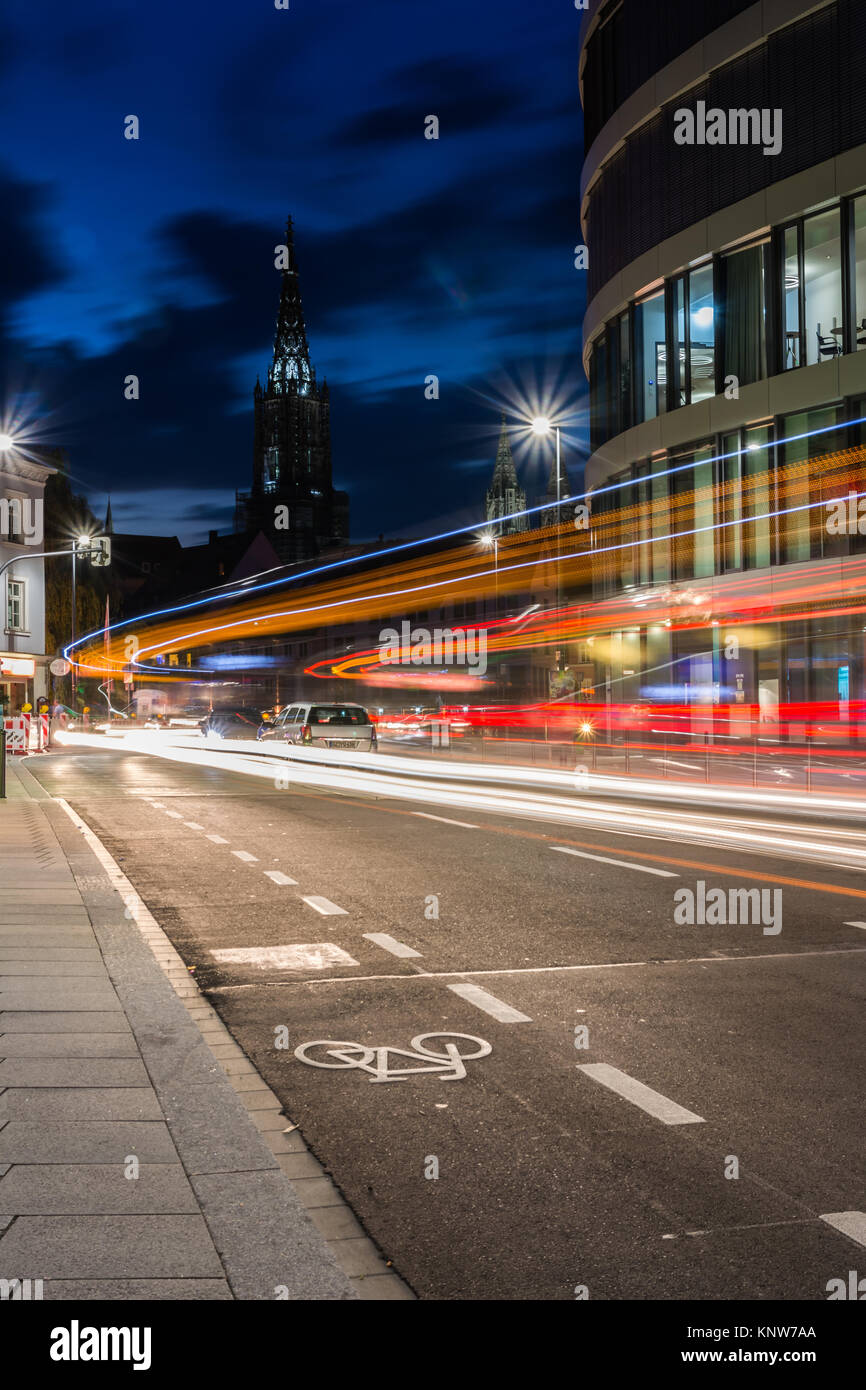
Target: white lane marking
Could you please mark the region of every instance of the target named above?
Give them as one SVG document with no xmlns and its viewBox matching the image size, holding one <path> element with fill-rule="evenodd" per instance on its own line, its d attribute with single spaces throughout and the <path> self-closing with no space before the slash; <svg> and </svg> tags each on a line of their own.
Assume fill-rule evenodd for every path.
<svg viewBox="0 0 866 1390">
<path fill-rule="evenodd" d="M 415 957 L 421 957 L 421 953 L 408 946 L 385 933 L 363 933 L 363 937 L 386 950 L 395 956 L 404 958 Z"/>
<path fill-rule="evenodd" d="M 856 921 L 848 921 L 843 924 L 866 930 L 866 922 Z"/>
<path fill-rule="evenodd" d="M 298 882 L 281 871 L 274 870 L 272 871 L 264 871 L 265 875 L 277 885 L 282 886 L 296 885 Z"/>
<path fill-rule="evenodd" d="M 509 1023 L 530 1022 L 531 1018 L 501 1001 L 487 991 L 476 985 L 469 983 L 462 983 L 448 986 L 451 991 L 458 995 L 499 1021 Z"/>
<path fill-rule="evenodd" d="M 165 804 L 155 800 L 151 800 L 150 803 L 153 807 L 160 809 L 165 809 Z M 147 797 L 145 800 L 149 800 Z"/>
<path fill-rule="evenodd" d="M 171 818 L 182 819 L 182 814 L 175 811 L 170 810 L 166 810 L 166 815 Z"/>
<path fill-rule="evenodd" d="M 480 828 L 476 825 L 432 814 L 417 812 L 410 812 L 413 816 L 429 819 L 440 822 L 465 828 Z"/>
<path fill-rule="evenodd" d="M 866 1248 L 866 1213 L 858 1211 L 848 1211 L 821 1215 L 820 1219 Z"/>
<path fill-rule="evenodd" d="M 326 943 L 299 944 L 271 947 L 224 949 L 213 950 L 211 954 L 219 962 L 228 964 L 251 965 L 263 970 L 272 969 L 320 970 L 335 965 L 355 966 L 359 963 L 346 952 L 334 944 Z"/>
<path fill-rule="evenodd" d="M 343 909 L 324 897 L 316 895 L 303 897 L 302 900 L 322 915 L 348 915 L 347 910 Z"/>
<path fill-rule="evenodd" d="M 599 855 L 579 851 L 570 847 L 560 846 L 548 846 L 552 850 L 608 864 L 628 868 L 658 876 L 669 877 L 678 877 L 677 873 L 670 871 L 662 870 L 642 865 L 629 861 L 624 861 Z"/>
<path fill-rule="evenodd" d="M 590 964 L 432 972 L 427 971 L 414 975 L 382 974 L 367 976 L 340 977 L 314 982 L 318 984 L 345 983 L 349 977 L 353 983 L 395 981 L 407 982 L 458 977 L 463 980 L 468 976 L 497 976 L 627 969 L 696 964 L 707 965 L 736 964 L 785 961 L 817 956 L 822 957 L 866 953 L 866 948 L 833 948 L 826 950 L 787 952 L 773 952 L 752 956 L 722 956 L 687 958 L 668 958 L 650 961 L 603 962 Z"/>
<path fill-rule="evenodd" d="M 206 838 L 210 841 L 216 844 L 227 844 L 230 842 L 223 837 L 217 834 L 207 834 Z"/>
<path fill-rule="evenodd" d="M 232 850 L 231 853 L 244 862 L 258 862 L 258 858 L 246 851 L 240 850 Z"/>
<path fill-rule="evenodd" d="M 184 821 L 185 826 L 194 830 L 199 831 L 203 830 L 204 828 L 201 824 L 191 821 Z"/>
<path fill-rule="evenodd" d="M 704 1123 L 703 1118 L 681 1106 L 611 1065 L 603 1063 L 578 1065 L 578 1069 L 593 1079 L 664 1123 L 674 1124 Z"/>
</svg>

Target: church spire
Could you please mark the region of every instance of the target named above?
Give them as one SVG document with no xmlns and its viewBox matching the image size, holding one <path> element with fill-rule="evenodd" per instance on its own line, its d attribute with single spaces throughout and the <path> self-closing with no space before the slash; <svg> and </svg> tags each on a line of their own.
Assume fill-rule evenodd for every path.
<svg viewBox="0 0 866 1390">
<path fill-rule="evenodd" d="M 314 378 L 310 363 L 295 254 L 293 220 L 290 215 L 287 220 L 285 245 L 286 249 L 285 263 L 282 268 L 281 291 L 274 345 L 273 365 L 269 370 L 269 387 L 281 393 L 294 389 L 306 395 Z"/>
<path fill-rule="evenodd" d="M 109 535 L 109 536 L 113 534 L 113 524 L 111 506 L 111 500 L 109 494 L 107 504 L 107 508 L 104 527 L 105 534 Z"/>
<path fill-rule="evenodd" d="M 492 479 L 486 495 L 486 517 L 489 522 L 511 517 L 515 519 L 503 520 L 500 530 L 505 533 L 526 530 L 527 518 L 522 516 L 514 518 L 514 514 L 526 510 L 526 492 L 520 488 L 512 453 L 505 413 L 502 411 L 500 432 Z"/>
<path fill-rule="evenodd" d="M 501 427 L 493 476 L 491 491 L 502 491 L 507 488 L 517 488 L 518 482 L 508 432 L 505 413 L 501 412 Z"/>
</svg>

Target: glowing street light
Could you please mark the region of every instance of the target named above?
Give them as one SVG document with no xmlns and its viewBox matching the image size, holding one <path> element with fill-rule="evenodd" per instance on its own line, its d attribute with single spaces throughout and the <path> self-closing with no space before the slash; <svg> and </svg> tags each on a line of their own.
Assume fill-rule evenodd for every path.
<svg viewBox="0 0 866 1390">
<path fill-rule="evenodd" d="M 16 447 L 16 441 L 14 437 L 7 433 L 0 433 L 0 452 L 8 452 Z"/>
</svg>

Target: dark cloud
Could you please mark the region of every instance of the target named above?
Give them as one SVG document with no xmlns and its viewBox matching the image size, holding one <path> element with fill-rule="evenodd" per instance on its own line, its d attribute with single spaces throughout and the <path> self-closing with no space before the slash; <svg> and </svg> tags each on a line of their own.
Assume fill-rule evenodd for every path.
<svg viewBox="0 0 866 1390">
<path fill-rule="evenodd" d="M 0 323 L 4 320 L 8 311 L 14 304 L 30 295 L 62 282 L 66 273 L 61 260 L 51 249 L 41 223 L 42 215 L 50 204 L 49 190 L 0 171 L 0 299 Z"/>
</svg>

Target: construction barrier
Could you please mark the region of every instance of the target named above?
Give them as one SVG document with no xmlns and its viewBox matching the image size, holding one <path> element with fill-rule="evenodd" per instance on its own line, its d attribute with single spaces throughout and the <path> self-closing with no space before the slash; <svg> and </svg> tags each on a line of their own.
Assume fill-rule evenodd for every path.
<svg viewBox="0 0 866 1390">
<path fill-rule="evenodd" d="M 3 725 L 6 735 L 6 750 L 8 755 L 27 755 L 29 743 L 29 718 L 25 714 L 17 716 L 4 716 Z"/>
</svg>

